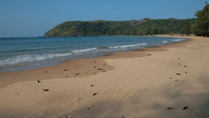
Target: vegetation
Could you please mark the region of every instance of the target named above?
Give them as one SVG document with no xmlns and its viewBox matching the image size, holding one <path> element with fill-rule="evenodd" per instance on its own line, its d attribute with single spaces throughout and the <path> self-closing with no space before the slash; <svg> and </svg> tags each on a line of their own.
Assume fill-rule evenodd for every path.
<svg viewBox="0 0 209 118">
<path fill-rule="evenodd" d="M 118 21 L 105 21 L 101 20 L 95 21 L 71 21 L 60 24 L 55 27 L 47 32 L 45 34 L 46 37 L 54 37 L 75 36 L 102 36 L 121 35 L 140 35 L 138 36 L 145 35 L 168 34 L 193 34 L 194 32 L 195 23 L 195 19 L 186 19 L 182 20 L 170 18 L 171 19 L 150 19 L 146 18 L 142 20 Z"/>
<path fill-rule="evenodd" d="M 199 36 L 209 36 L 209 4 L 208 4 L 203 8 L 204 9 L 199 11 L 195 14 L 197 17 L 195 29 L 195 34 Z"/>
</svg>

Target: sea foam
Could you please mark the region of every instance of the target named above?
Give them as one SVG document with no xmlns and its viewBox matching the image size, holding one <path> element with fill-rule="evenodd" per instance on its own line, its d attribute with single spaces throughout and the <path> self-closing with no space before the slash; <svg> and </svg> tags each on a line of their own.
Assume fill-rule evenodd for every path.
<svg viewBox="0 0 209 118">
<path fill-rule="evenodd" d="M 38 61 L 49 59 L 55 58 L 58 57 L 68 56 L 72 54 L 73 53 L 64 53 L 62 54 L 39 54 L 27 55 L 29 54 L 25 55 L 20 55 L 10 58 L 4 60 L 0 60 L 0 66 L 9 65 L 13 65 L 21 63 L 29 62 Z"/>
</svg>

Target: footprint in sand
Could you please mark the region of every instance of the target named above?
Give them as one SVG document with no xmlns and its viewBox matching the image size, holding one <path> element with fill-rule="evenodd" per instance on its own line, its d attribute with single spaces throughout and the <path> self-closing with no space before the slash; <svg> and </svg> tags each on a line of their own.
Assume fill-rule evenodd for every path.
<svg viewBox="0 0 209 118">
<path fill-rule="evenodd" d="M 165 109 L 169 110 L 173 110 L 175 108 L 171 107 L 169 107 Z"/>
<path fill-rule="evenodd" d="M 176 75 L 181 75 L 181 73 L 176 73 Z"/>
<path fill-rule="evenodd" d="M 68 71 L 68 69 L 64 69 L 64 71 Z"/>
<path fill-rule="evenodd" d="M 48 71 L 44 71 L 44 73 L 48 73 Z"/>
</svg>

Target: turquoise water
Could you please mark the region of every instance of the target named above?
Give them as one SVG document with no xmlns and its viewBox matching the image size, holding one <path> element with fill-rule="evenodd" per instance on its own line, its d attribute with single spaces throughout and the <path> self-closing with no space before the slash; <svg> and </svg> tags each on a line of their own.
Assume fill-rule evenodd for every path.
<svg viewBox="0 0 209 118">
<path fill-rule="evenodd" d="M 83 58 L 97 57 L 102 55 L 111 53 L 121 51 L 131 50 L 141 48 L 152 46 L 157 46 L 185 40 L 185 39 L 170 38 L 160 37 L 139 37 L 117 36 L 112 36 L 110 37 L 64 37 L 42 38 L 0 38 L 0 72 L 15 71 L 23 70 L 52 65 L 58 64 L 68 60 Z"/>
</svg>

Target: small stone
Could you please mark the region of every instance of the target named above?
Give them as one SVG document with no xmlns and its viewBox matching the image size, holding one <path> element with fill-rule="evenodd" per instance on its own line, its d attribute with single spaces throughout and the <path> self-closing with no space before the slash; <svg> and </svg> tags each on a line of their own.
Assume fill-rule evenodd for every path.
<svg viewBox="0 0 209 118">
<path fill-rule="evenodd" d="M 104 70 L 100 68 L 99 68 L 96 70 Z"/>
<path fill-rule="evenodd" d="M 96 96 L 97 94 L 98 93 L 93 93 L 93 96 Z"/>
<path fill-rule="evenodd" d="M 41 83 L 41 81 L 39 80 L 36 81 L 39 83 Z"/>
<path fill-rule="evenodd" d="M 68 69 L 64 69 L 64 71 L 68 71 Z"/>
<path fill-rule="evenodd" d="M 43 91 L 49 91 L 49 89 L 43 89 Z"/>
<path fill-rule="evenodd" d="M 171 107 L 169 107 L 165 109 L 169 110 L 173 110 L 173 108 Z"/>
<path fill-rule="evenodd" d="M 181 75 L 181 73 L 176 73 L 176 75 Z"/>
<path fill-rule="evenodd" d="M 79 75 L 81 73 L 75 73 L 75 75 Z"/>
<path fill-rule="evenodd" d="M 185 106 L 181 109 L 184 110 L 186 110 L 190 107 L 186 106 Z"/>
</svg>

